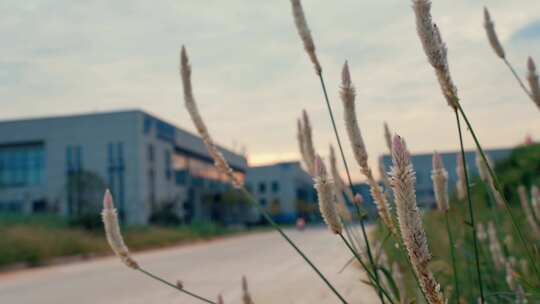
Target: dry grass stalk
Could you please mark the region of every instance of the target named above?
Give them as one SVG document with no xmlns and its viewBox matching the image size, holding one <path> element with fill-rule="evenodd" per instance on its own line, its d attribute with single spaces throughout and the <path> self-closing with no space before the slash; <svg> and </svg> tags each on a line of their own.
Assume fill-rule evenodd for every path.
<svg viewBox="0 0 540 304">
<path fill-rule="evenodd" d="M 113 199 L 111 194 L 109 190 L 107 189 L 104 196 L 103 203 L 103 209 L 101 214 L 105 229 L 106 236 L 109 244 L 114 253 L 121 259 L 123 263 L 129 267 L 134 269 L 138 269 L 139 267 L 136 261 L 132 258 L 128 249 L 124 242 L 123 238 L 121 234 L 117 215 L 117 211 L 114 207 Z"/>
<path fill-rule="evenodd" d="M 299 35 L 303 43 L 305 50 L 314 66 L 315 71 L 319 75 L 323 72 L 317 56 L 313 39 L 308 25 L 305 16 L 302 5 L 300 0 L 291 0 L 292 9 L 295 25 L 297 29 Z"/>
<path fill-rule="evenodd" d="M 467 188 L 465 172 L 465 165 L 461 156 L 461 154 L 457 153 L 456 156 L 456 172 L 457 176 L 456 189 L 458 197 L 458 199 L 463 200 L 467 199 Z"/>
<path fill-rule="evenodd" d="M 494 223 L 490 221 L 488 223 L 488 227 L 487 232 L 489 240 L 489 247 L 492 258 L 496 268 L 499 270 L 502 270 L 506 262 L 506 260 L 503 254 L 502 247 L 497 236 L 497 234 Z"/>
<path fill-rule="evenodd" d="M 410 161 L 410 154 L 403 139 L 396 135 L 394 138 L 392 146 L 393 150 L 392 154 L 393 166 L 390 174 L 392 187 L 394 195 L 402 239 L 406 248 L 413 268 L 418 277 L 420 285 L 425 294 L 427 302 L 431 304 L 435 303 L 440 304 L 445 303 L 444 297 L 440 290 L 440 286 L 429 269 L 428 264 L 431 259 L 426 235 L 422 225 L 421 215 L 417 205 L 415 190 L 415 185 L 416 179 L 414 170 Z"/>
<path fill-rule="evenodd" d="M 505 59 L 505 53 L 503 48 L 501 44 L 495 31 L 494 24 L 491 19 L 487 7 L 484 7 L 484 25 L 487 35 L 490 44 L 496 55 L 502 59 Z"/>
<path fill-rule="evenodd" d="M 430 10 L 431 8 L 431 2 L 428 0 L 413 0 L 413 8 L 415 13 L 417 32 L 421 41 L 424 50 L 429 62 L 435 70 L 440 86 L 449 106 L 456 110 L 458 100 L 457 91 L 450 74 L 448 66 L 447 51 L 446 45 L 442 40 L 439 30 L 435 23 L 433 23 Z"/>
<path fill-rule="evenodd" d="M 249 291 L 247 279 L 244 275 L 242 278 L 242 285 L 243 297 L 242 295 L 243 303 L 246 304 L 254 304 L 254 302 L 251 295 Z"/>
<path fill-rule="evenodd" d="M 434 188 L 434 192 L 437 205 L 439 210 L 444 211 L 449 211 L 448 186 L 448 174 L 443 165 L 441 157 L 437 152 L 434 152 L 432 161 L 433 165 L 433 168 L 431 176 L 433 182 Z"/>
<path fill-rule="evenodd" d="M 304 128 L 303 129 L 302 119 L 298 119 L 297 122 L 297 139 L 299 147 L 300 156 L 304 163 L 308 172 L 310 171 L 308 163 L 309 162 L 305 149 Z"/>
<path fill-rule="evenodd" d="M 190 66 L 186 50 L 184 46 L 182 46 L 181 55 L 181 62 L 180 71 L 184 94 L 185 105 L 196 128 L 203 141 L 206 146 L 209 153 L 212 158 L 217 169 L 223 174 L 227 176 L 231 183 L 236 188 L 242 188 L 242 181 L 237 178 L 222 154 L 217 147 L 212 139 L 204 122 L 199 112 L 193 93 L 191 81 L 191 66 Z"/>
<path fill-rule="evenodd" d="M 538 75 L 536 71 L 536 67 L 532 57 L 528 57 L 527 64 L 528 71 L 527 78 L 529 84 L 530 90 L 530 96 L 540 110 L 540 86 L 539 79 Z"/>
<path fill-rule="evenodd" d="M 337 200 L 336 201 L 337 205 L 336 206 L 341 219 L 348 223 L 352 222 L 352 215 L 346 204 L 343 194 L 347 195 L 352 201 L 352 194 L 341 177 L 338 170 L 337 166 L 337 162 L 334 149 L 332 145 L 330 145 L 330 152 L 329 157 L 330 169 L 331 173 L 334 183 L 335 191 Z"/>
<path fill-rule="evenodd" d="M 315 159 L 315 166 L 316 174 L 314 179 L 315 183 L 314 187 L 317 191 L 319 203 L 319 208 L 322 216 L 325 222 L 333 233 L 338 234 L 342 234 L 342 226 L 336 208 L 334 182 L 329 178 L 324 163 L 318 154 Z"/>
<path fill-rule="evenodd" d="M 395 227 L 390 214 L 388 201 L 382 190 L 381 186 L 374 179 L 372 171 L 368 164 L 368 155 L 356 117 L 355 102 L 355 90 L 352 84 L 349 69 L 347 62 L 345 62 L 342 71 L 342 84 L 340 92 L 341 98 L 344 106 L 345 120 L 348 135 L 353 151 L 354 156 L 361 169 L 362 174 L 365 176 L 370 187 L 371 194 L 376 204 L 378 211 L 378 213 L 382 221 L 394 235 L 397 235 L 397 231 Z"/>
<path fill-rule="evenodd" d="M 521 205 L 522 210 L 532 230 L 532 231 L 536 237 L 540 237 L 540 228 L 537 222 L 535 221 L 532 208 L 529 205 L 529 200 L 525 186 L 521 185 L 519 186 L 518 187 L 518 193 Z"/>
</svg>

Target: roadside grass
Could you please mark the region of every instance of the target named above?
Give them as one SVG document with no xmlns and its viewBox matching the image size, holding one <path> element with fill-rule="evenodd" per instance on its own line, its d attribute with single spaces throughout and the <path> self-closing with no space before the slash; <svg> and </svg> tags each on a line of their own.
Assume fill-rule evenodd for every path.
<svg viewBox="0 0 540 304">
<path fill-rule="evenodd" d="M 515 264 L 515 276 L 526 289 L 539 283 L 531 274 L 530 266 L 521 266 L 526 260 L 526 254 L 519 241 L 518 237 L 509 220 L 506 212 L 493 201 L 488 192 L 489 190 L 479 178 L 475 177 L 471 181 L 471 196 L 478 223 L 486 226 L 487 222 L 492 222 L 496 225 L 497 235 L 502 246 L 504 258 Z M 540 185 L 540 179 L 538 175 L 540 168 L 540 144 L 527 147 L 521 147 L 514 150 L 509 158 L 496 165 L 497 174 L 503 184 L 504 192 L 509 201 L 512 211 L 516 216 L 518 224 L 524 231 L 528 231 L 529 227 L 525 217 L 524 210 L 521 209 L 516 189 L 518 185 L 523 184 L 528 188 L 532 185 Z M 462 290 L 462 297 L 471 303 L 476 301 L 477 291 L 477 280 L 474 270 L 474 256 L 470 234 L 470 226 L 468 222 L 466 201 L 459 201 L 455 196 L 450 199 L 449 221 L 451 229 L 455 239 L 457 270 L 459 277 L 459 285 Z M 444 213 L 434 210 L 424 212 L 423 221 L 433 258 L 430 266 L 441 285 L 446 287 L 445 294 L 451 294 L 454 285 L 449 242 L 445 230 L 440 227 L 444 220 Z M 504 279 L 504 270 L 497 269 L 490 250 L 490 241 L 481 239 L 479 247 L 484 284 L 487 292 L 486 296 L 488 301 L 501 302 L 510 301 L 515 296 Z M 391 262 L 396 260 L 404 271 L 408 294 L 415 295 L 418 291 L 414 277 L 408 269 L 407 262 L 399 253 L 392 242 L 386 242 L 385 251 Z M 386 234 L 386 229 L 379 224 L 374 232 L 377 239 L 383 240 Z M 533 246 L 538 246 L 538 242 L 531 233 L 526 233 L 526 240 Z"/>
<path fill-rule="evenodd" d="M 101 255 L 110 254 L 110 250 L 102 230 L 89 231 L 71 226 L 67 220 L 55 215 L 33 215 L 29 216 L 11 215 L 0 215 L 0 268 L 15 264 L 23 263 L 29 266 L 38 266 L 60 257 Z M 154 248 L 158 248 L 209 239 L 219 236 L 234 233 L 235 231 L 216 224 L 205 222 L 200 222 L 176 227 L 137 226 L 124 228 L 127 245 L 134 251 Z"/>
</svg>

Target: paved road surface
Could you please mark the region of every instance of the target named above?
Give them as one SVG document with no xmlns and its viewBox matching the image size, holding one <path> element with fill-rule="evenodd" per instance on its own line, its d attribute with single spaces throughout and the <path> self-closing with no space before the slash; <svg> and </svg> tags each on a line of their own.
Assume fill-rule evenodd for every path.
<svg viewBox="0 0 540 304">
<path fill-rule="evenodd" d="M 277 303 L 281 304 L 320 303 L 339 303 L 338 299 L 326 289 L 324 284 L 276 232 L 265 232 L 234 237 L 198 244 L 135 254 L 135 258 L 143 267 L 172 281 L 182 280 L 186 288 L 212 298 L 221 293 L 227 303 L 241 303 L 240 280 L 243 273 L 248 277 L 253 296 L 256 304 Z M 117 303 L 121 304 L 158 303 L 162 304 L 175 303 L 191 304 L 200 303 L 170 288 L 160 284 L 124 266 L 114 256 L 86 262 L 17 272 L 0 275 L 0 304 L 80 304 Z M 374 293 L 359 281 L 361 276 L 357 267 L 348 267 L 343 273 L 337 273 L 350 257 L 342 243 L 326 229 L 318 228 L 300 232 L 290 230 L 286 231 L 323 271 L 350 303 L 377 303 Z"/>
</svg>

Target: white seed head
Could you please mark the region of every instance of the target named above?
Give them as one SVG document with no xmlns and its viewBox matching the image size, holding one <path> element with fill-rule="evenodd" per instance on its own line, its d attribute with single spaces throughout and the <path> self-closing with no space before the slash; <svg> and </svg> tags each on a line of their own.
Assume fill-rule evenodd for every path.
<svg viewBox="0 0 540 304">
<path fill-rule="evenodd" d="M 506 58 L 505 57 L 505 53 L 503 48 L 499 40 L 494 27 L 494 23 L 492 21 L 488 10 L 487 7 L 484 7 L 484 25 L 489 42 L 496 55 L 502 59 Z"/>
<path fill-rule="evenodd" d="M 329 178 L 324 163 L 318 154 L 315 159 L 315 165 L 316 175 L 314 179 L 315 183 L 314 187 L 317 191 L 319 203 L 319 208 L 322 216 L 325 222 L 331 231 L 336 234 L 341 234 L 342 230 L 342 226 L 336 209 L 334 182 Z"/>
<path fill-rule="evenodd" d="M 422 225 L 421 215 L 417 205 L 415 190 L 415 184 L 416 180 L 414 170 L 410 161 L 410 154 L 403 139 L 396 135 L 393 140 L 392 147 L 392 154 L 393 166 L 390 174 L 392 186 L 402 238 L 408 254 L 412 266 L 419 279 L 420 285 L 426 296 L 427 302 L 431 304 L 435 303 L 440 304 L 446 303 L 440 290 L 440 286 L 429 269 L 428 264 L 431 259 L 426 235 Z"/>
<path fill-rule="evenodd" d="M 506 260 L 503 254 L 502 247 L 500 243 L 494 223 L 490 221 L 488 223 L 488 227 L 487 232 L 489 240 L 489 247 L 495 266 L 498 270 L 502 270 L 506 262 Z"/>
<path fill-rule="evenodd" d="M 353 202 L 354 203 L 359 206 L 363 204 L 364 200 L 361 194 L 360 193 L 356 193 L 354 197 Z"/>
<path fill-rule="evenodd" d="M 443 165 L 441 157 L 437 152 L 434 152 L 433 157 L 433 167 L 431 176 L 433 183 L 436 202 L 439 210 L 444 211 L 449 211 L 448 186 L 448 174 L 446 170 Z"/>
<path fill-rule="evenodd" d="M 527 64 L 528 70 L 527 79 L 529 84 L 530 90 L 530 96 L 540 110 L 540 86 L 538 74 L 537 75 L 535 64 L 532 58 L 533 57 L 528 57 Z"/>
<path fill-rule="evenodd" d="M 222 295 L 220 295 L 222 294 L 218 295 L 217 304 L 224 304 L 224 301 Z"/>
<path fill-rule="evenodd" d="M 480 223 L 479 222 L 476 226 L 476 231 L 477 237 L 479 241 L 486 241 L 488 237 L 488 236 L 486 232 L 484 224 Z"/>
<path fill-rule="evenodd" d="M 459 152 L 456 155 L 456 172 L 457 176 L 456 187 L 458 198 L 459 199 L 464 201 L 467 197 L 467 186 L 465 172 L 465 166 L 463 162 L 462 156 Z"/>
<path fill-rule="evenodd" d="M 300 0 L 291 0 L 292 10 L 294 21 L 299 35 L 303 43 L 305 50 L 314 66 L 316 73 L 320 76 L 322 69 L 316 54 L 315 45 L 308 25 L 305 16 L 302 5 Z"/>
<path fill-rule="evenodd" d="M 344 196 L 344 194 L 348 196 L 352 200 L 352 194 L 348 189 L 345 183 L 341 177 L 337 166 L 337 162 L 334 149 L 332 145 L 330 145 L 329 161 L 331 174 L 334 181 L 335 192 L 336 196 L 336 206 L 338 213 L 342 220 L 348 222 L 352 222 L 352 215 L 350 211 L 347 206 Z"/>
<path fill-rule="evenodd" d="M 190 116 L 210 155 L 211 156 L 218 171 L 227 176 L 231 183 L 236 188 L 242 188 L 242 182 L 234 173 L 222 154 L 213 141 L 203 120 L 198 109 L 193 93 L 191 81 L 191 68 L 185 47 L 183 45 L 181 52 L 181 62 L 180 71 L 184 94 L 185 106 L 188 111 Z"/>
<path fill-rule="evenodd" d="M 312 129 L 310 120 L 306 110 L 302 110 L 302 116 L 303 136 L 302 134 L 304 148 L 305 158 L 304 160 L 308 169 L 309 174 L 315 177 L 315 150 L 314 146 L 313 141 Z"/>
<path fill-rule="evenodd" d="M 525 186 L 519 184 L 518 189 L 518 193 L 521 205 L 521 207 L 529 224 L 531 229 L 535 236 L 540 236 L 540 228 L 538 224 L 534 218 L 533 213 L 534 212 L 529 205 L 529 200 Z"/>
<path fill-rule="evenodd" d="M 431 13 L 431 2 L 428 0 L 413 0 L 413 9 L 415 13 L 417 32 L 428 60 L 435 70 L 440 86 L 449 106 L 450 106 L 456 110 L 458 101 L 457 91 L 450 74 L 448 66 L 447 49 L 445 44 L 442 40 L 439 29 L 432 20 Z"/>
<path fill-rule="evenodd" d="M 114 253 L 121 259 L 124 264 L 131 268 L 136 269 L 140 266 L 133 260 L 127 247 L 124 242 L 123 238 L 121 234 L 117 215 L 117 211 L 114 207 L 113 199 L 111 194 L 109 190 L 106 190 L 103 201 L 103 209 L 101 214 L 104 225 L 106 236 L 109 244 Z"/>
<path fill-rule="evenodd" d="M 540 220 L 540 192 L 539 188 L 535 185 L 534 184 L 531 188 L 531 199 L 532 207 L 535 213 L 537 219 Z"/>
<path fill-rule="evenodd" d="M 392 148 L 392 137 L 390 129 L 387 123 L 385 121 L 384 124 L 384 131 L 385 141 L 388 149 L 391 154 Z"/>
</svg>

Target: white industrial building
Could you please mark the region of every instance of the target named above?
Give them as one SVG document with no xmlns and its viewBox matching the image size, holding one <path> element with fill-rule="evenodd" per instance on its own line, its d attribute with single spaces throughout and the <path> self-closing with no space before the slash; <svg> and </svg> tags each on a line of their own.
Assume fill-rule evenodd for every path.
<svg viewBox="0 0 540 304">
<path fill-rule="evenodd" d="M 19 212 L 28 213 L 46 211 L 54 211 L 68 216 L 98 208 L 105 186 L 111 189 L 122 218 L 127 224 L 142 224 L 147 223 L 152 210 L 166 203 L 174 208 L 174 212 L 187 221 L 198 219 L 214 219 L 222 214 L 213 204 L 228 189 L 223 176 L 214 169 L 212 162 L 200 138 L 142 111 L 125 111 L 5 121 L 0 122 L 0 212 Z M 243 178 L 248 165 L 244 157 L 225 149 L 220 149 L 237 174 Z M 206 205 L 202 201 L 206 197 Z"/>
<path fill-rule="evenodd" d="M 256 166 L 248 168 L 246 176 L 246 187 L 248 190 L 271 215 L 277 222 L 286 223 L 292 223 L 300 216 L 309 218 L 317 213 L 317 203 L 316 193 L 313 187 L 313 180 L 309 174 L 303 170 L 298 160 L 291 162 L 283 162 L 267 165 Z M 253 208 L 252 219 L 256 221 L 261 221 L 261 215 Z"/>
</svg>

